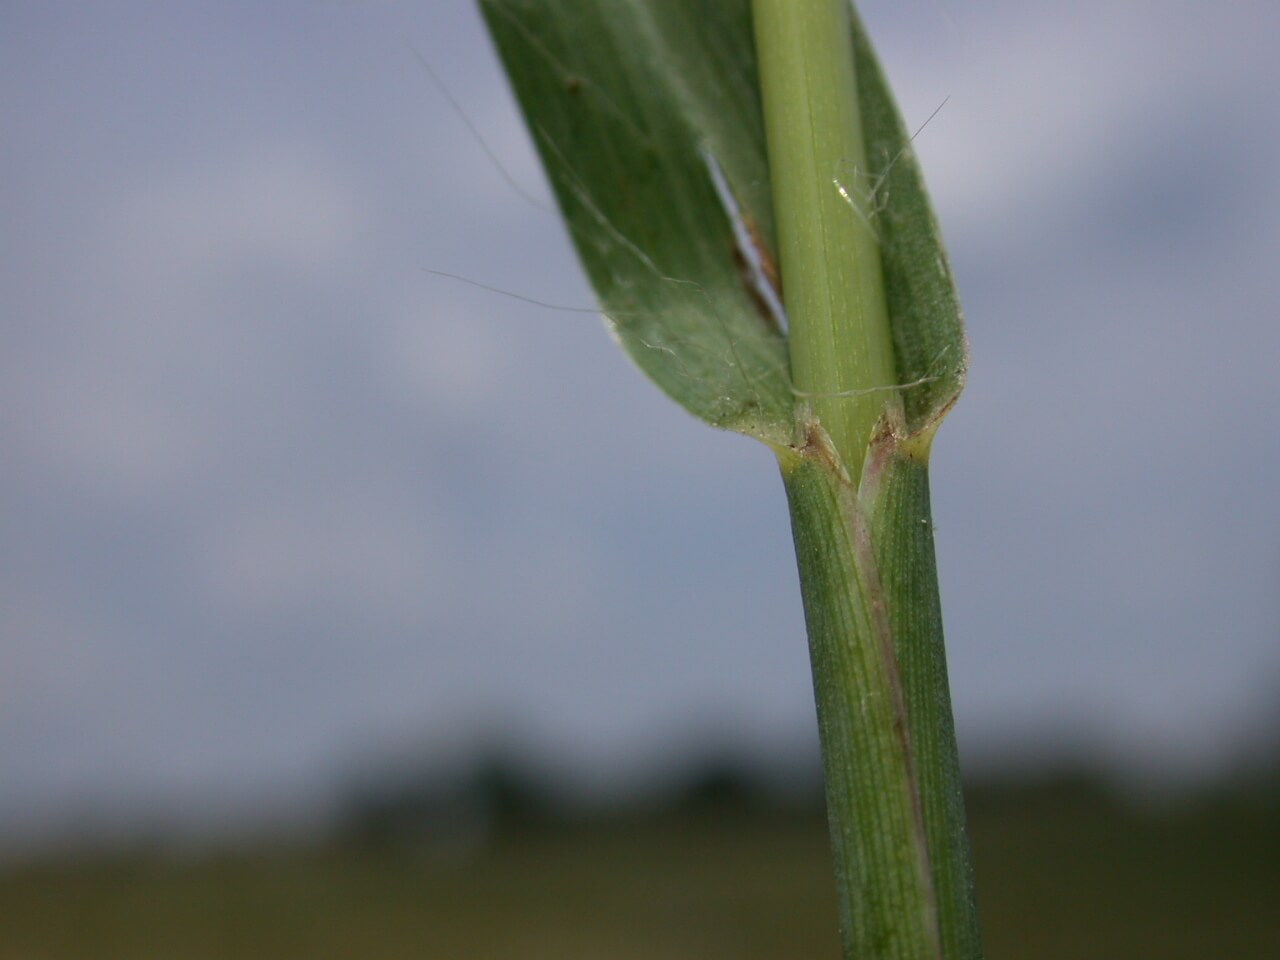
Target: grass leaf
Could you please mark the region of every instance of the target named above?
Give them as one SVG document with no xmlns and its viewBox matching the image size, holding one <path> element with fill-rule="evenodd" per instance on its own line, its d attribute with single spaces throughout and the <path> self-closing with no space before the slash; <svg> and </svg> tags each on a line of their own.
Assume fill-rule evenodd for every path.
<svg viewBox="0 0 1280 960">
<path fill-rule="evenodd" d="M 744 2 L 601 2 L 597 0 L 484 0 L 482 7 L 541 156 L 576 247 L 617 338 L 638 366 L 678 403 L 707 422 L 783 445 L 791 438 L 792 400 L 785 336 L 753 281 L 752 258 L 772 259 L 772 215 L 749 13 Z"/>
</svg>

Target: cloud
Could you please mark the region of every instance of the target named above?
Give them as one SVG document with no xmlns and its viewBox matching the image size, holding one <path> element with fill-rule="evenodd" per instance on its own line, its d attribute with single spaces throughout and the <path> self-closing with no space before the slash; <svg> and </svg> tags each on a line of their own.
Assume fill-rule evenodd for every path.
<svg viewBox="0 0 1280 960">
<path fill-rule="evenodd" d="M 165 795 L 169 804 L 311 783 L 381 737 L 456 744 L 503 724 L 558 769 L 625 775 L 627 758 L 676 751 L 711 728 L 772 751 L 780 734 L 811 747 L 811 692 L 783 495 L 768 453 L 740 438 L 709 432 L 658 396 L 614 349 L 595 317 L 541 309 L 423 272 L 444 269 L 545 301 L 586 307 L 591 302 L 557 218 L 513 194 L 418 70 L 399 38 L 412 34 L 520 183 L 542 189 L 531 149 L 470 4 L 312 16 L 282 59 L 244 44 L 259 34 L 242 10 L 165 72 L 144 57 L 174 50 L 173 24 L 143 18 L 91 58 L 84 37 L 55 31 L 22 64 L 23 135 L 8 142 L 16 233 L 5 240 L 0 410 L 3 599 L 6 818 L 76 797 Z M 1238 732 L 1240 692 L 1275 659 L 1270 579 L 1278 528 L 1264 508 L 1280 474 L 1272 446 L 1277 340 L 1270 275 L 1280 197 L 1270 175 L 1280 144 L 1272 107 L 1271 8 L 1246 4 L 1230 18 L 1198 4 L 937 9 L 935 3 L 867 9 L 911 123 L 952 98 L 918 140 L 970 315 L 973 380 L 934 449 L 935 502 L 956 701 L 967 748 L 1076 729 L 1119 762 L 1202 763 Z M 226 86 L 187 82 L 170 96 L 137 78 L 220 76 L 239 64 Z"/>
</svg>

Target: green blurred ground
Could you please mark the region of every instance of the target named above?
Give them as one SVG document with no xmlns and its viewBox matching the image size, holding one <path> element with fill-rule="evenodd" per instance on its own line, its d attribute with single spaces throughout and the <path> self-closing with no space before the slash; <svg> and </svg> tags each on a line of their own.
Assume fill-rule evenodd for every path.
<svg viewBox="0 0 1280 960">
<path fill-rule="evenodd" d="M 271 958 L 416 958 L 550 960 L 764 960 L 838 956 L 835 914 L 824 826 L 818 817 L 729 803 L 595 823 L 524 825 L 471 852 L 399 842 L 357 842 L 198 859 L 140 855 L 29 864 L 0 870 L 0 960 L 143 958 Z M 1166 808 L 1134 807 L 1081 784 L 1066 782 L 1035 788 L 988 787 L 973 791 L 971 814 L 980 907 L 990 960 L 1078 958 L 1275 960 L 1280 957 L 1280 811 L 1272 798 L 1207 800 Z"/>
</svg>

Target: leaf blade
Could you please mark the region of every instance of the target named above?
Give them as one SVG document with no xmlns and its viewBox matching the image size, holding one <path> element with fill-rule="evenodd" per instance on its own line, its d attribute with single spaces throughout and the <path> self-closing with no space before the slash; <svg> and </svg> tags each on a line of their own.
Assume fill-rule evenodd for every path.
<svg viewBox="0 0 1280 960">
<path fill-rule="evenodd" d="M 855 10 L 853 14 L 853 38 L 856 71 L 876 226 L 879 237 L 885 292 L 905 411 L 907 432 L 914 434 L 934 428 L 960 395 L 967 374 L 968 350 L 960 304 L 949 262 L 913 145 L 913 137 L 906 128 L 877 55 Z"/>
<path fill-rule="evenodd" d="M 792 395 L 785 337 L 754 296 L 730 214 L 722 201 L 708 156 L 719 166 L 740 210 L 768 251 L 772 222 L 747 7 L 706 3 L 584 3 L 579 0 L 484 0 L 482 7 L 545 166 L 576 247 L 617 339 L 635 362 L 665 392 L 692 413 L 713 425 L 753 435 L 775 445 L 787 443 L 792 430 Z"/>
</svg>

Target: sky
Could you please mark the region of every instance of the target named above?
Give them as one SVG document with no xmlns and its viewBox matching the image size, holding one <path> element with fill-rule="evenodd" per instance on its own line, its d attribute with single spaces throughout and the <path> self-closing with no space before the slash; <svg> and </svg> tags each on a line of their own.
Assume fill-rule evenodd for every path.
<svg viewBox="0 0 1280 960">
<path fill-rule="evenodd" d="M 498 748 L 582 790 L 627 789 L 714 752 L 781 769 L 817 755 L 809 668 L 783 490 L 770 454 L 751 440 L 706 429 L 645 383 L 591 315 L 537 306 L 438 275 L 439 270 L 554 305 L 592 304 L 480 18 L 468 2 L 121 3 L 7 4 L 0 13 L 0 527 L 0 841 L 53 835 L 75 822 L 209 824 L 323 805 L 342 778 L 393 756 L 448 768 Z M 1272 2 L 867 2 L 860 5 L 913 129 L 944 105 L 916 138 L 965 304 L 972 355 L 969 387 L 933 446 L 934 509 L 953 694 L 963 758 L 970 769 L 1078 757 L 1125 777 L 1202 777 L 1227 771 L 1259 748 L 1280 712 L 1280 551 L 1276 249 L 1280 249 L 1280 64 L 1274 54 L 1280 11 Z M 466 123 L 417 61 L 420 54 L 447 86 Z"/>
</svg>

